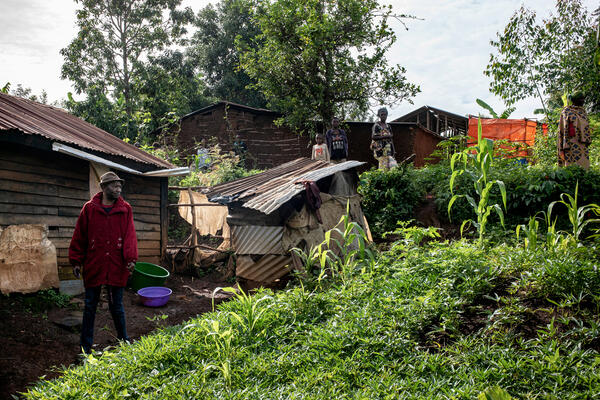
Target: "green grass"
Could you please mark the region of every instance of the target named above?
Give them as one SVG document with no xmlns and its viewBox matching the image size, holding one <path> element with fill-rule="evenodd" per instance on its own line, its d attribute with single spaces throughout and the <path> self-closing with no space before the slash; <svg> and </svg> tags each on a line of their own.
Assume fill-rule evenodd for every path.
<svg viewBox="0 0 600 400">
<path fill-rule="evenodd" d="M 518 399 L 600 399 L 600 290 L 600 274 L 596 249 L 581 247 L 558 252 L 502 245 L 484 249 L 468 242 L 445 243 L 431 242 L 419 247 L 406 238 L 378 256 L 376 263 L 361 273 L 358 264 L 349 277 L 307 278 L 300 284 L 276 293 L 261 291 L 250 297 L 243 295 L 219 306 L 218 310 L 179 326 L 166 328 L 155 334 L 96 357 L 90 357 L 80 366 L 67 369 L 60 379 L 40 382 L 24 396 L 30 399 L 206 399 L 475 399 L 482 392 L 497 385 Z"/>
</svg>

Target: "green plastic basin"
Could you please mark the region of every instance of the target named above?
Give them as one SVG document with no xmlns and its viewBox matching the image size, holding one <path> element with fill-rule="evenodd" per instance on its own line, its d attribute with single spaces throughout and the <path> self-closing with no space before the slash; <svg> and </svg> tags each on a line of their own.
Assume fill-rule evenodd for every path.
<svg viewBox="0 0 600 400">
<path fill-rule="evenodd" d="M 154 286 L 163 286 L 167 277 L 171 274 L 164 268 L 154 264 L 145 262 L 137 262 L 132 275 L 131 287 L 136 291 L 142 288 Z"/>
</svg>

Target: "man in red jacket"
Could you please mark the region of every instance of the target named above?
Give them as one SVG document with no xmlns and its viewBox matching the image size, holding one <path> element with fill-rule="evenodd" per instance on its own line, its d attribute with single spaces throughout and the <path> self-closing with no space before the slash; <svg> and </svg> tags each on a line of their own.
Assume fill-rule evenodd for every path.
<svg viewBox="0 0 600 400">
<path fill-rule="evenodd" d="M 82 272 L 85 289 L 85 302 L 80 343 L 84 353 L 90 353 L 93 342 L 95 314 L 100 297 L 102 285 L 107 287 L 109 307 L 115 326 L 119 340 L 129 340 L 126 330 L 125 314 L 122 301 L 124 287 L 138 257 L 137 242 L 131 206 L 121 198 L 121 192 L 124 181 L 113 172 L 107 172 L 101 176 L 100 181 L 102 192 L 98 193 L 84 205 L 78 218 L 69 249 L 69 257 L 74 273 L 78 278 Z"/>
</svg>

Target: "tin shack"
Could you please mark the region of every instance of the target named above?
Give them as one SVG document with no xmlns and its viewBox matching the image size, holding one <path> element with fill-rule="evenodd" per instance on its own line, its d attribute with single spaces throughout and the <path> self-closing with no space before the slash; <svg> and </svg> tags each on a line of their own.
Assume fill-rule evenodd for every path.
<svg viewBox="0 0 600 400">
<path fill-rule="evenodd" d="M 308 249 L 323 242 L 326 231 L 338 226 L 348 207 L 350 220 L 358 223 L 368 233 L 368 224 L 360 206 L 360 197 L 357 193 L 358 177 L 356 169 L 365 163 L 357 161 L 349 161 L 338 164 L 330 164 L 305 158 L 299 158 L 256 175 L 212 187 L 206 194 L 208 201 L 225 205 L 228 209 L 226 221 L 230 245 L 236 255 L 236 277 L 259 284 L 270 283 L 284 276 L 298 265 L 289 251 L 293 248 Z M 321 205 L 316 211 L 305 196 L 308 189 L 321 200 Z"/>
</svg>

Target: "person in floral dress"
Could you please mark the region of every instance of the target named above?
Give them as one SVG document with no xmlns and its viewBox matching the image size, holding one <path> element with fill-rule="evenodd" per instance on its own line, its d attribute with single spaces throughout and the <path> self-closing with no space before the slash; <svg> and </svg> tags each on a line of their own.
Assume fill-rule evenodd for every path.
<svg viewBox="0 0 600 400">
<path fill-rule="evenodd" d="M 580 92 L 576 92 L 570 97 L 572 105 L 564 107 L 560 116 L 558 139 L 557 147 L 558 151 L 559 165 L 565 166 L 574 165 L 578 165 L 585 169 L 589 169 L 590 164 L 589 157 L 589 146 L 591 142 L 591 133 L 587 114 L 583 106 L 585 101 L 585 96 Z"/>
</svg>

